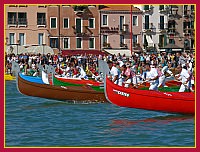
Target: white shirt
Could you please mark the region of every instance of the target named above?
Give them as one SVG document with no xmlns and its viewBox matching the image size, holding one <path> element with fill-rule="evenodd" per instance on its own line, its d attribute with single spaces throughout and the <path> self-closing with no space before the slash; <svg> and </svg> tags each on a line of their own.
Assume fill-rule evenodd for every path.
<svg viewBox="0 0 200 152">
<path fill-rule="evenodd" d="M 80 78 L 85 78 L 86 76 L 86 74 L 83 68 L 81 66 L 80 69 Z"/>
<path fill-rule="evenodd" d="M 182 79 L 182 83 L 185 83 L 190 76 L 187 70 L 186 69 L 182 69 L 181 73 L 180 74 L 180 78 Z"/>
<path fill-rule="evenodd" d="M 174 74 L 168 69 L 168 66 L 164 66 L 161 71 L 164 76 L 165 72 L 169 73 L 170 75 Z"/>
<path fill-rule="evenodd" d="M 111 70 L 110 71 L 111 77 L 112 75 L 112 79 L 113 81 L 114 77 L 119 75 L 118 70 L 117 68 L 113 66 Z"/>
<path fill-rule="evenodd" d="M 158 77 L 158 73 L 156 68 L 151 68 L 151 70 L 147 72 L 146 78 L 151 79 L 155 78 L 157 75 Z M 152 82 L 157 82 L 158 80 L 159 79 L 151 81 Z"/>
</svg>

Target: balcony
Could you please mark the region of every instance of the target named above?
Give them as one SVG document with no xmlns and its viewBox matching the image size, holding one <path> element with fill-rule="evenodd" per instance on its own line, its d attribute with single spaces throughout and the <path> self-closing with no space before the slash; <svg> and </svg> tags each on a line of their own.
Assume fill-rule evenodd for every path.
<svg viewBox="0 0 200 152">
<path fill-rule="evenodd" d="M 78 28 L 77 28 L 74 26 L 71 27 L 74 29 L 74 34 L 77 36 L 82 37 L 86 36 L 90 36 L 94 33 L 87 27 L 89 26 L 82 26 L 82 31 L 80 27 Z"/>
<path fill-rule="evenodd" d="M 147 13 L 153 13 L 153 8 L 154 8 L 151 4 L 150 6 L 148 5 L 144 5 L 144 12 Z"/>
<path fill-rule="evenodd" d="M 189 33 L 183 33 L 184 38 L 185 37 L 189 37 L 188 38 L 192 35 Z"/>
<path fill-rule="evenodd" d="M 129 31 L 129 25 L 127 24 L 123 24 L 123 28 L 119 30 L 119 33 L 122 34 L 127 34 Z"/>
<path fill-rule="evenodd" d="M 111 47 L 110 43 L 104 42 L 103 43 L 103 47 L 106 48 L 111 48 Z"/>
<path fill-rule="evenodd" d="M 154 25 L 152 24 L 154 23 L 143 23 L 143 32 L 149 33 L 153 33 L 156 32 L 156 29 Z"/>
<path fill-rule="evenodd" d="M 158 29 L 161 31 L 166 31 L 168 26 L 168 23 L 158 23 Z"/>
<path fill-rule="evenodd" d="M 73 7 L 74 11 L 76 15 L 82 15 L 84 12 L 88 7 L 89 6 L 83 5 L 76 5 L 74 6 Z"/>
<path fill-rule="evenodd" d="M 46 26 L 46 19 L 44 18 L 37 18 L 37 25 L 40 26 Z"/>
<path fill-rule="evenodd" d="M 115 34 L 118 34 L 119 32 L 119 28 L 117 27 L 101 27 L 101 33 Z"/>
<path fill-rule="evenodd" d="M 133 42 L 133 48 L 136 49 L 141 47 L 140 44 L 141 43 Z"/>
<path fill-rule="evenodd" d="M 90 34 L 93 34 L 92 30 L 88 27 L 90 26 L 83 26 L 83 29 L 84 33 Z M 88 32 L 89 32 L 90 33 L 88 33 Z"/>
<path fill-rule="evenodd" d="M 165 14 L 169 12 L 169 10 L 168 6 L 160 5 L 159 8 L 159 13 Z"/>
<path fill-rule="evenodd" d="M 120 44 L 120 48 L 128 48 L 127 44 L 121 43 Z"/>
<path fill-rule="evenodd" d="M 27 24 L 27 18 L 18 18 L 18 25 L 21 26 L 26 26 Z"/>
</svg>

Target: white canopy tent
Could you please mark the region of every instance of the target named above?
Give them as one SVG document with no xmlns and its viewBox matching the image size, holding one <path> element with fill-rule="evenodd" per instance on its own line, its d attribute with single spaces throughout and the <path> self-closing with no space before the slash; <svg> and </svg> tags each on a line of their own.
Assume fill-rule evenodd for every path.
<svg viewBox="0 0 200 152">
<path fill-rule="evenodd" d="M 11 46 L 6 46 L 6 53 L 10 54 L 12 53 L 16 54 L 27 53 L 38 54 L 38 53 L 42 54 L 46 54 L 51 53 L 49 54 L 54 54 L 54 52 L 52 48 L 48 46 L 25 46 L 9 45 Z"/>
<path fill-rule="evenodd" d="M 122 55 L 126 54 L 125 55 L 127 56 L 131 56 L 131 51 L 128 49 L 104 49 L 105 51 L 113 55 L 118 55 L 120 53 Z"/>
</svg>

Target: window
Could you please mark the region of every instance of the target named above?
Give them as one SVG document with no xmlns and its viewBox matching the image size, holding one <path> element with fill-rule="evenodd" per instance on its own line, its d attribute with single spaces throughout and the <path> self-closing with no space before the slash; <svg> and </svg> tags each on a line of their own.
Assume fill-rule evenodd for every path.
<svg viewBox="0 0 200 152">
<path fill-rule="evenodd" d="M 145 25 L 144 29 L 149 29 L 149 15 L 145 15 Z"/>
<path fill-rule="evenodd" d="M 26 13 L 21 12 L 19 13 L 18 14 L 18 25 L 27 25 L 27 17 Z"/>
<path fill-rule="evenodd" d="M 69 38 L 65 38 L 64 37 L 63 42 L 64 49 L 69 49 L 70 47 L 70 42 Z"/>
<path fill-rule="evenodd" d="M 53 48 L 58 48 L 58 38 L 50 38 L 50 47 Z"/>
<path fill-rule="evenodd" d="M 195 29 L 194 28 L 194 21 L 191 21 L 191 28 Z"/>
<path fill-rule="evenodd" d="M 64 18 L 63 21 L 63 28 L 69 28 L 69 18 Z"/>
<path fill-rule="evenodd" d="M 106 47 L 108 42 L 108 36 L 107 35 L 103 35 L 103 47 Z"/>
<path fill-rule="evenodd" d="M 15 33 L 9 33 L 9 41 L 10 45 L 15 44 Z"/>
<path fill-rule="evenodd" d="M 95 19 L 93 18 L 89 18 L 89 28 L 95 28 Z"/>
<path fill-rule="evenodd" d="M 95 39 L 93 38 L 89 38 L 89 47 L 90 49 L 94 49 L 95 47 Z"/>
<path fill-rule="evenodd" d="M 107 43 L 108 37 L 107 35 L 103 35 L 103 43 Z"/>
<path fill-rule="evenodd" d="M 120 30 L 123 30 L 124 18 L 124 16 L 120 16 L 120 24 L 119 22 L 120 26 Z"/>
<path fill-rule="evenodd" d="M 46 25 L 46 13 L 37 13 L 37 25 Z"/>
<path fill-rule="evenodd" d="M 15 12 L 8 12 L 8 25 L 12 24 L 16 25 L 14 24 L 17 24 L 17 13 Z"/>
<path fill-rule="evenodd" d="M 138 16 L 133 16 L 133 26 L 138 26 Z"/>
<path fill-rule="evenodd" d="M 103 15 L 103 25 L 108 25 L 108 20 L 107 22 L 108 18 L 107 15 Z"/>
<path fill-rule="evenodd" d="M 138 36 L 137 35 L 133 35 L 133 47 L 136 47 L 136 45 L 138 42 Z"/>
<path fill-rule="evenodd" d="M 57 18 L 55 17 L 51 17 L 50 20 L 50 28 L 57 28 Z"/>
<path fill-rule="evenodd" d="M 124 35 L 120 35 L 120 44 L 124 44 Z"/>
<path fill-rule="evenodd" d="M 163 47 L 164 45 L 164 35 L 159 35 L 159 47 Z"/>
<path fill-rule="evenodd" d="M 144 5 L 144 10 L 149 10 L 149 5 Z"/>
<path fill-rule="evenodd" d="M 25 34 L 23 33 L 19 33 L 19 45 L 21 45 L 21 46 L 25 44 Z"/>
<path fill-rule="evenodd" d="M 159 5 L 159 10 L 164 10 L 164 5 Z"/>
<path fill-rule="evenodd" d="M 76 38 L 76 48 L 82 48 L 82 38 Z"/>
<path fill-rule="evenodd" d="M 190 41 L 186 39 L 184 42 L 184 48 L 187 49 L 185 50 L 190 49 Z"/>
<path fill-rule="evenodd" d="M 82 31 L 82 19 L 80 18 L 76 18 L 76 33 L 81 33 Z"/>
<path fill-rule="evenodd" d="M 164 29 L 164 16 L 160 16 L 160 29 Z"/>
<path fill-rule="evenodd" d="M 169 39 L 169 44 L 175 44 L 175 40 L 173 39 Z"/>
<path fill-rule="evenodd" d="M 43 43 L 43 36 L 44 34 L 43 33 L 39 33 L 38 36 L 38 45 L 42 45 Z"/>
<path fill-rule="evenodd" d="M 191 5 L 191 11 L 194 11 L 195 9 L 195 5 Z"/>
</svg>

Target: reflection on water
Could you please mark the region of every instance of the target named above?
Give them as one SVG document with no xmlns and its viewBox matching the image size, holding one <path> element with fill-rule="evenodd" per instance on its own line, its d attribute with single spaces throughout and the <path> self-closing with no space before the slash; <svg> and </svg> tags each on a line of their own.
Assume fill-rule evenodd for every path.
<svg viewBox="0 0 200 152">
<path fill-rule="evenodd" d="M 154 130 L 155 128 L 153 127 L 152 129 L 152 126 L 159 125 L 161 127 L 163 125 L 167 125 L 174 122 L 182 122 L 183 124 L 183 121 L 188 122 L 186 121 L 190 121 L 195 118 L 194 117 L 193 115 L 169 115 L 165 116 L 161 116 L 149 118 L 141 119 L 142 120 L 137 120 L 119 119 L 115 119 L 111 121 L 110 127 L 113 128 L 110 130 L 119 131 L 123 129 L 123 128 L 134 127 L 139 127 L 144 129 L 144 127 L 149 130 Z"/>
<path fill-rule="evenodd" d="M 62 106 L 77 105 L 83 105 L 94 104 L 98 104 L 101 102 L 97 103 L 99 102 L 87 101 L 58 101 L 54 100 L 51 102 L 46 102 L 35 105 L 27 106 L 24 107 L 24 109 L 33 109 L 44 108 L 57 107 Z"/>
</svg>

